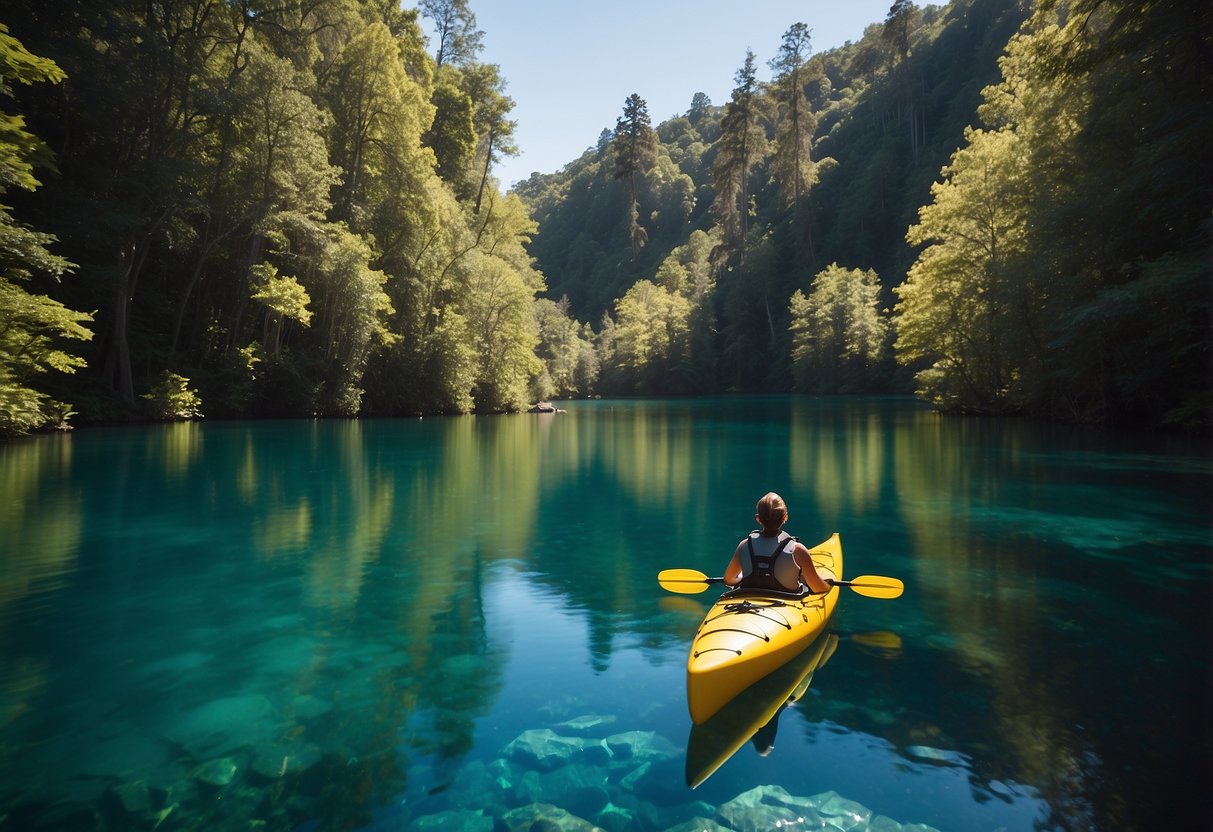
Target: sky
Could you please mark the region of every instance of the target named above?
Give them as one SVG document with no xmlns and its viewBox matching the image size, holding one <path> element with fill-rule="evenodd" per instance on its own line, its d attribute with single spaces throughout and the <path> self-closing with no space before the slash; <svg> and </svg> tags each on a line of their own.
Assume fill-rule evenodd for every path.
<svg viewBox="0 0 1213 832">
<path fill-rule="evenodd" d="M 814 54 L 859 39 L 868 24 L 884 21 L 892 0 L 600 0 L 468 0 L 485 40 L 479 60 L 499 65 L 515 107 L 510 116 L 517 122 L 515 138 L 521 154 L 501 161 L 493 170 L 505 190 L 535 171 L 555 173 L 595 144 L 602 129 L 613 129 L 627 97 L 634 92 L 644 99 L 653 125 L 686 112 L 695 93 L 704 91 L 715 105 L 727 103 L 748 47 L 755 53 L 761 81 L 771 78 L 767 63 L 775 55 L 784 32 L 798 21 L 810 26 Z M 428 20 L 422 19 L 433 52 L 434 43 Z"/>
</svg>

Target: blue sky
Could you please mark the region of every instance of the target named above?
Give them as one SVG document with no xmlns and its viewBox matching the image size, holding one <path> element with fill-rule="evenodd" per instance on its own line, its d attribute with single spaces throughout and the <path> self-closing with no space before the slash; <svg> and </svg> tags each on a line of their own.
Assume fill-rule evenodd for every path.
<svg viewBox="0 0 1213 832">
<path fill-rule="evenodd" d="M 516 139 L 522 154 L 499 164 L 495 172 L 505 188 L 537 171 L 554 173 L 595 143 L 602 128 L 613 128 L 627 98 L 633 91 L 646 100 L 653 125 L 686 111 L 695 92 L 705 92 L 717 106 L 727 101 L 747 47 L 756 52 L 762 80 L 770 77 L 766 62 L 774 56 L 784 31 L 798 21 L 811 28 L 814 53 L 860 39 L 867 24 L 883 21 L 893 0 L 623 0 L 468 0 L 485 38 L 480 60 L 499 65 L 508 84 L 506 92 L 515 101 Z"/>
</svg>

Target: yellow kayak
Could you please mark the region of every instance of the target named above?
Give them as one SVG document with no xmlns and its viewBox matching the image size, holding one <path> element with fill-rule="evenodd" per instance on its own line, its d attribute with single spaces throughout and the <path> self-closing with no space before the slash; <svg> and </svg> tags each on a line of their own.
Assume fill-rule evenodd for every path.
<svg viewBox="0 0 1213 832">
<path fill-rule="evenodd" d="M 765 728 L 769 730 L 775 727 L 772 723 L 786 705 L 803 697 L 816 671 L 825 665 L 838 644 L 838 635 L 827 631 L 791 660 L 742 692 L 704 723 L 692 725 L 688 742 L 685 773 L 687 785 L 695 789 L 727 761 L 748 740 Z"/>
<path fill-rule="evenodd" d="M 723 594 L 707 613 L 696 634 L 687 661 L 687 695 L 690 714 L 694 724 L 702 724 L 742 691 L 791 660 L 812 643 L 824 630 L 837 605 L 840 589 L 834 586 L 824 595 L 797 595 L 759 590 L 731 590 Z M 818 571 L 824 578 L 842 579 L 842 550 L 839 536 L 836 532 L 828 540 L 808 550 Z"/>
</svg>

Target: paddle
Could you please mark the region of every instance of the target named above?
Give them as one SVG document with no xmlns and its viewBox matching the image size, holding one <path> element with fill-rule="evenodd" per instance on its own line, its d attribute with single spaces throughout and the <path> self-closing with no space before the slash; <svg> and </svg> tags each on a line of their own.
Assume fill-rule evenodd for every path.
<svg viewBox="0 0 1213 832">
<path fill-rule="evenodd" d="M 723 582 L 723 577 L 709 577 L 698 570 L 686 569 L 668 569 L 660 572 L 658 578 L 660 586 L 667 591 L 684 594 L 695 594 L 705 591 L 709 585 Z M 858 594 L 873 598 L 890 599 L 899 597 L 904 592 L 904 583 L 897 578 L 869 575 L 865 575 L 849 580 L 830 580 L 831 585 L 848 587 Z"/>
</svg>

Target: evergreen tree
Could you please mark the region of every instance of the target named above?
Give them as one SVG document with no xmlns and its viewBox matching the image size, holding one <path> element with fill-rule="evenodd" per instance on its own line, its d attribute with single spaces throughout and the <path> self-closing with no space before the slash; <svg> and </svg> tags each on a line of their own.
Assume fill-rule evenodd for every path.
<svg viewBox="0 0 1213 832">
<path fill-rule="evenodd" d="M 646 102 L 634 93 L 626 99 L 622 116 L 618 119 L 611 147 L 614 160 L 614 179 L 626 180 L 630 199 L 629 206 L 629 235 L 633 262 L 638 259 L 641 250 L 648 238 L 647 232 L 639 223 L 636 176 L 645 172 L 655 163 L 657 138 L 651 126 Z"/>
<path fill-rule="evenodd" d="M 721 254 L 732 254 L 737 264 L 744 262 L 744 251 L 750 212 L 750 178 L 754 166 L 766 156 L 767 137 L 761 125 L 762 106 L 753 51 L 747 50 L 745 61 L 735 76 L 735 86 L 721 122 L 721 135 L 716 144 L 717 156 L 711 173 L 716 194 L 713 210 L 723 231 Z"/>
<path fill-rule="evenodd" d="M 812 184 L 813 170 L 811 154 L 812 140 L 816 127 L 816 120 L 804 92 L 809 80 L 808 62 L 810 46 L 810 31 L 804 23 L 796 23 L 786 31 L 776 58 L 768 63 L 775 74 L 772 91 L 779 114 L 772 164 L 772 171 L 784 206 L 798 206 Z"/>
</svg>

